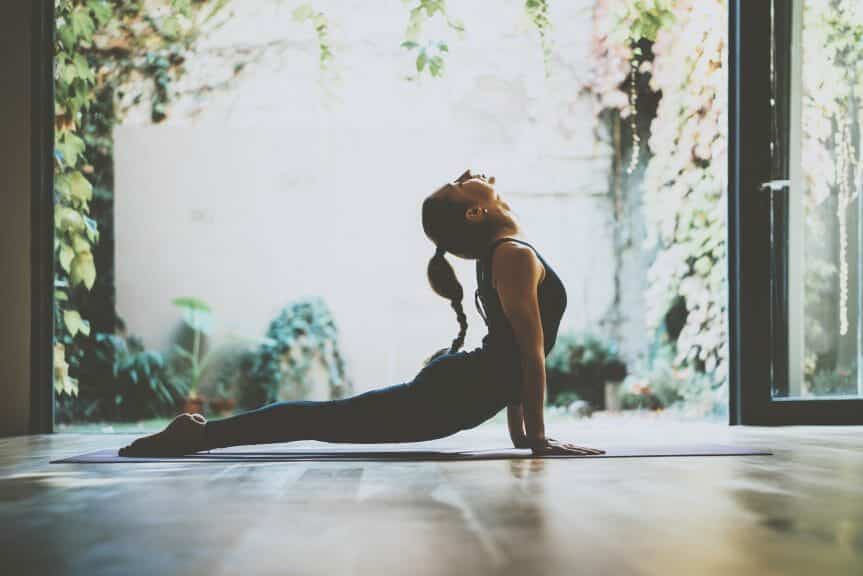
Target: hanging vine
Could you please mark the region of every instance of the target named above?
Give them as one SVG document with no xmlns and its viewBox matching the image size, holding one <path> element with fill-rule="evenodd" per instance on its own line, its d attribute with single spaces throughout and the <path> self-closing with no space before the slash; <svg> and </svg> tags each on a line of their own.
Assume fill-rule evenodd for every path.
<svg viewBox="0 0 863 576">
<path fill-rule="evenodd" d="M 648 238 L 645 249 L 655 251 L 655 258 L 648 271 L 647 323 L 658 344 L 670 345 L 676 351 L 674 361 L 683 379 L 696 381 L 699 374 L 708 376 L 708 394 L 697 385 L 687 392 L 692 400 L 704 396 L 706 405 L 724 395 L 727 376 L 727 353 L 725 287 L 725 222 L 724 218 L 725 164 L 725 90 L 726 4 L 724 0 L 637 0 L 623 2 L 599 1 L 595 8 L 595 35 L 596 77 L 593 83 L 600 110 L 616 109 L 629 119 L 632 130 L 631 155 L 627 172 L 632 172 L 641 162 L 637 123 L 638 90 L 634 80 L 649 70 L 651 91 L 662 95 L 650 129 L 649 152 L 645 159 L 643 199 Z M 640 60 L 640 43 L 649 41 L 654 59 L 649 63 Z"/>
<path fill-rule="evenodd" d="M 293 18 L 300 22 L 311 22 L 314 27 L 316 35 L 318 39 L 319 53 L 319 62 L 320 68 L 323 72 L 328 68 L 333 56 L 330 43 L 329 34 L 329 20 L 325 13 L 317 10 L 310 4 L 303 4 L 294 10 L 292 14 Z"/>
<path fill-rule="evenodd" d="M 848 337 L 850 330 L 850 286 L 849 237 L 852 232 L 848 219 L 849 210 L 860 201 L 860 193 L 863 188 L 863 98 L 863 76 L 860 72 L 860 63 L 863 58 L 863 9 L 858 2 L 847 0 L 814 0 L 804 4 L 802 15 L 802 151 L 806 161 L 802 163 L 805 252 L 805 348 L 804 375 L 813 386 L 818 372 L 829 372 L 838 368 L 836 352 L 840 339 Z M 832 333 L 838 322 L 838 337 Z M 835 257 L 831 247 L 835 243 Z"/>
<path fill-rule="evenodd" d="M 151 115 L 154 123 L 164 119 L 171 81 L 183 71 L 184 54 L 199 35 L 202 23 L 209 21 L 227 4 L 227 0 L 165 0 L 161 2 L 132 1 L 119 3 L 102 0 L 55 0 L 56 38 L 54 49 L 55 114 L 54 170 L 55 190 L 55 257 L 58 264 L 55 280 L 55 387 L 58 394 L 77 394 L 77 382 L 68 375 L 68 360 L 77 356 L 76 346 L 91 333 L 91 323 L 79 309 L 97 282 L 96 252 L 100 237 L 100 227 L 91 210 L 97 191 L 110 196 L 112 173 L 112 129 L 124 112 L 115 94 L 132 75 L 151 79 Z"/>
<path fill-rule="evenodd" d="M 442 19 L 448 29 L 453 30 L 459 36 L 463 35 L 465 29 L 462 21 L 451 17 L 448 13 L 445 0 L 418 0 L 409 11 L 408 22 L 401 47 L 408 51 L 416 53 L 414 62 L 417 75 L 421 76 L 426 70 L 432 77 L 439 77 L 443 75 L 445 67 L 444 55 L 449 52 L 449 46 L 447 42 L 439 40 L 424 40 L 422 35 L 425 24 L 437 15 Z M 406 5 L 415 0 L 403 0 Z M 415 76 L 408 76 L 407 79 L 414 80 Z"/>
<path fill-rule="evenodd" d="M 546 76 L 550 76 L 551 72 L 551 59 L 553 46 L 550 36 L 552 25 L 549 16 L 549 5 L 548 0 L 526 0 L 525 5 L 525 11 L 539 33 L 543 56 L 544 67 Z"/>
</svg>

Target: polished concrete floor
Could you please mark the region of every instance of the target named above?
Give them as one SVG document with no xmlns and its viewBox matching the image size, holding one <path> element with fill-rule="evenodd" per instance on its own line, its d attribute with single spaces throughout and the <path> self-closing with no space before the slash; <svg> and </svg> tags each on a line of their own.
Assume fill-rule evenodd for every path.
<svg viewBox="0 0 863 576">
<path fill-rule="evenodd" d="M 0 564 L 3 574 L 99 574 L 462 575 L 511 574 L 520 576 L 549 575 L 863 575 L 863 428 L 794 427 L 769 429 L 598 417 L 585 421 L 551 423 L 554 436 L 597 446 L 678 444 L 705 441 L 774 450 L 774 456 L 489 461 L 479 462 L 351 462 L 50 465 L 47 460 L 124 443 L 129 435 L 59 435 L 0 439 Z M 505 427 L 499 421 L 425 447 L 492 448 L 506 446 Z"/>
</svg>

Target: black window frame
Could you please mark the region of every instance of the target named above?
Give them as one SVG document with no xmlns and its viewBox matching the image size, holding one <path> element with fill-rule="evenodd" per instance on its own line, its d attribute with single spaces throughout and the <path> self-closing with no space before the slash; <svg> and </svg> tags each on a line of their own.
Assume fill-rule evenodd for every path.
<svg viewBox="0 0 863 576">
<path fill-rule="evenodd" d="M 751 1 L 729 0 L 729 81 L 728 234 L 730 367 L 729 422 L 734 425 L 863 424 L 863 398 L 818 398 L 808 399 L 773 397 L 772 389 L 787 388 L 788 369 L 787 276 L 787 207 L 784 194 L 772 194 L 761 185 L 777 178 L 777 170 L 787 178 L 788 165 L 783 156 L 787 146 L 789 79 L 791 50 L 792 0 Z M 771 217 L 778 234 L 771 245 Z M 770 104 L 774 86 L 778 92 L 775 107 Z M 778 151 L 771 155 L 771 138 Z"/>
<path fill-rule="evenodd" d="M 31 77 L 30 81 L 31 97 L 31 285 L 30 432 L 34 434 L 54 432 L 53 330 L 54 324 L 54 199 L 53 164 L 54 150 L 54 92 L 53 69 L 55 21 L 54 0 L 33 0 L 31 7 Z"/>
</svg>

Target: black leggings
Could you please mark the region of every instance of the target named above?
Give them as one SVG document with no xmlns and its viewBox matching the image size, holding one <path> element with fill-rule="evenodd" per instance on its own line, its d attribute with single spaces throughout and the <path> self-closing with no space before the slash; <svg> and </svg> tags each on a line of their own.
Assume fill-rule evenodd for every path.
<svg viewBox="0 0 863 576">
<path fill-rule="evenodd" d="M 425 366 L 412 381 L 366 392 L 349 398 L 326 401 L 290 401 L 273 403 L 254 410 L 223 419 L 210 421 L 205 425 L 206 447 L 213 448 L 241 445 L 311 440 L 339 443 L 368 443 L 413 442 L 441 438 L 478 425 L 491 417 L 506 406 L 511 388 L 503 380 L 494 377 L 493 360 L 480 349 L 443 355 Z"/>
</svg>

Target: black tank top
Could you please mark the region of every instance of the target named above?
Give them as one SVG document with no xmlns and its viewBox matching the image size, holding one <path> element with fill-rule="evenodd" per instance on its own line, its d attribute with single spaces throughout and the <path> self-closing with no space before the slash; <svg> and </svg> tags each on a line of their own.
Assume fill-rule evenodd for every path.
<svg viewBox="0 0 863 576">
<path fill-rule="evenodd" d="M 547 356 L 556 340 L 561 319 L 567 304 L 566 292 L 561 280 L 552 268 L 531 244 L 514 238 L 505 237 L 496 240 L 488 248 L 485 255 L 477 259 L 476 266 L 478 287 L 475 294 L 475 303 L 488 328 L 488 334 L 482 339 L 482 349 L 490 352 L 499 357 L 515 356 L 514 360 L 519 360 L 517 342 L 510 324 L 503 311 L 497 292 L 492 284 L 492 257 L 495 249 L 504 241 L 512 241 L 531 247 L 545 268 L 545 276 L 538 286 L 538 297 L 544 342 L 544 351 Z"/>
</svg>

